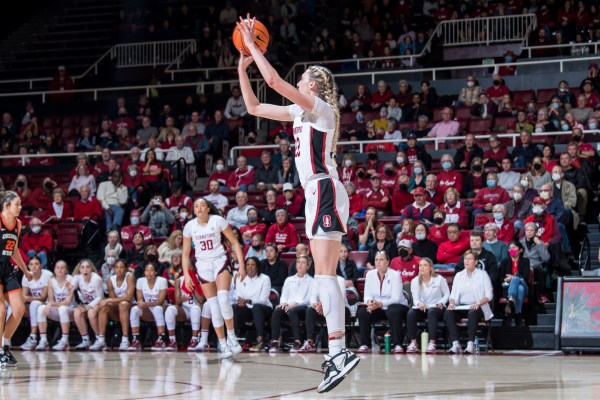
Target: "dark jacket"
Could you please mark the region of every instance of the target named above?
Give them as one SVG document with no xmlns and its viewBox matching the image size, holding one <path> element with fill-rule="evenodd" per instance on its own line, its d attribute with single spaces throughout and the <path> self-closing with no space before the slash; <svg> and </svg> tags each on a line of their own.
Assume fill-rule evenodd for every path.
<svg viewBox="0 0 600 400">
<path fill-rule="evenodd" d="M 255 186 L 259 183 L 277 183 L 279 179 L 278 176 L 278 168 L 271 163 L 267 169 L 262 165 L 254 170 L 254 180 L 253 182 Z"/>
<path fill-rule="evenodd" d="M 506 211 L 505 218 L 510 221 L 519 220 L 524 221 L 525 218 L 531 215 L 532 205 L 531 201 L 523 199 L 520 203 L 520 207 L 518 210 L 518 215 L 515 215 L 516 210 L 515 201 L 511 200 L 505 203 L 504 202 L 504 206 Z"/>
<path fill-rule="evenodd" d="M 501 284 L 499 271 L 497 263 L 496 258 L 493 253 L 489 251 L 484 248 L 483 247 L 479 255 L 479 260 L 476 267 L 487 272 L 490 278 L 492 285 L 494 289 L 495 295 L 500 294 L 497 291 Z M 455 267 L 455 274 L 463 270 L 464 268 L 464 261 L 462 257 L 461 257 Z"/>
<path fill-rule="evenodd" d="M 435 265 L 437 262 L 437 255 L 438 247 L 436 243 L 429 239 L 422 240 L 418 240 L 412 244 L 413 256 L 417 256 L 422 258 L 427 257 L 431 259 Z"/>
<path fill-rule="evenodd" d="M 522 278 L 527 284 L 529 280 L 530 270 L 530 263 L 528 258 L 522 256 L 519 258 L 518 269 L 518 276 Z M 512 275 L 512 258 L 510 257 L 503 260 L 500 265 L 500 269 L 501 279 L 503 280 L 506 275 Z"/>
<path fill-rule="evenodd" d="M 358 270 L 356 264 L 353 260 L 348 259 L 345 264 L 344 270 L 344 275 L 341 271 L 339 260 L 336 269 L 336 274 L 339 276 L 344 277 L 345 273 L 345 280 L 352 280 L 354 287 L 357 287 L 357 281 L 360 276 L 359 275 Z"/>
<path fill-rule="evenodd" d="M 464 167 L 460 167 L 460 165 L 465 159 L 465 153 L 467 148 L 465 144 L 457 150 L 454 156 L 454 169 L 465 169 Z M 466 169 L 470 170 L 471 166 L 472 160 L 476 157 L 483 159 L 483 151 L 476 143 L 470 153 L 469 160 L 467 164 Z"/>
<path fill-rule="evenodd" d="M 288 276 L 288 267 L 286 262 L 278 258 L 272 266 L 266 258 L 261 261 L 261 268 L 260 266 L 261 273 L 265 274 L 270 277 L 271 283 L 271 287 L 279 292 L 280 296 L 282 293 L 282 288 L 285 280 Z"/>
<path fill-rule="evenodd" d="M 397 256 L 397 248 L 395 240 L 386 240 L 383 250 L 387 253 L 390 261 Z M 375 258 L 376 253 L 380 250 L 377 247 L 377 242 L 375 242 L 370 246 L 368 255 L 367 262 L 374 266 Z"/>
</svg>

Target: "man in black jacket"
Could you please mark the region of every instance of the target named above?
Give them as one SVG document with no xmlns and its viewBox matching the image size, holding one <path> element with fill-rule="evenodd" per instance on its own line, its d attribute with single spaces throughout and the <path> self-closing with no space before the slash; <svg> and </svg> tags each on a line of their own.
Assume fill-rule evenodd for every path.
<svg viewBox="0 0 600 400">
<path fill-rule="evenodd" d="M 577 168 L 572 165 L 573 161 L 571 155 L 567 152 L 563 152 L 560 157 L 560 165 L 563 169 L 564 175 L 563 179 L 575 185 L 577 198 L 577 209 L 580 216 L 581 220 L 585 221 L 585 217 L 587 213 L 588 192 L 591 188 L 589 181 L 581 169 Z"/>
<path fill-rule="evenodd" d="M 454 168 L 458 170 L 459 169 L 463 169 L 470 170 L 471 166 L 472 160 L 476 157 L 483 159 L 483 151 L 477 144 L 476 139 L 474 134 L 469 133 L 465 135 L 465 144 L 457 150 L 454 156 Z"/>
<path fill-rule="evenodd" d="M 254 179 L 253 183 L 250 187 L 251 190 L 257 189 L 263 191 L 273 187 L 274 184 L 278 183 L 278 168 L 271 163 L 272 156 L 269 150 L 264 150 L 261 154 L 261 161 L 262 165 L 256 168 L 254 174 Z"/>
<path fill-rule="evenodd" d="M 470 246 L 471 250 L 479 254 L 479 260 L 476 266 L 476 268 L 486 271 L 490 278 L 494 291 L 494 296 L 495 300 L 500 294 L 500 289 L 501 281 L 497 262 L 493 253 L 483 248 L 483 234 L 479 231 L 471 231 L 470 236 Z M 455 267 L 455 274 L 463 270 L 464 268 L 464 262 L 462 257 L 461 257 Z"/>
<path fill-rule="evenodd" d="M 222 148 L 223 140 L 229 140 L 229 130 L 228 126 L 223 118 L 222 111 L 216 110 L 214 114 L 214 121 L 206 126 L 204 133 L 209 143 L 210 150 L 214 158 L 222 158 Z"/>
</svg>

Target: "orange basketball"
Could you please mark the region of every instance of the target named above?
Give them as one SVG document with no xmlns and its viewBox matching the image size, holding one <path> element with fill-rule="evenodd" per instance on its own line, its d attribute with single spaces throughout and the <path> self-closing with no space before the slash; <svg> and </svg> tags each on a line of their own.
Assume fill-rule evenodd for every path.
<svg viewBox="0 0 600 400">
<path fill-rule="evenodd" d="M 264 25 L 259 21 L 255 19 L 254 26 L 255 43 L 260 50 L 264 53 L 267 49 L 269 43 L 270 37 L 268 31 Z M 235 47 L 246 56 L 251 56 L 250 52 L 245 45 L 242 33 L 236 25 L 232 35 L 232 40 Z"/>
</svg>

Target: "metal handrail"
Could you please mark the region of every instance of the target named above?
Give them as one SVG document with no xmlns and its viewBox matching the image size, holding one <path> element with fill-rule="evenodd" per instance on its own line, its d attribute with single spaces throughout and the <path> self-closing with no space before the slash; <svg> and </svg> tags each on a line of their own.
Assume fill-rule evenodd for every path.
<svg viewBox="0 0 600 400">
<path fill-rule="evenodd" d="M 364 146 L 374 143 L 392 143 L 394 145 L 407 142 L 404 138 L 400 140 L 392 139 L 353 141 L 342 141 L 337 143 L 338 146 L 355 145 L 359 145 L 359 152 L 364 154 Z M 439 148 L 442 142 L 445 146 L 447 142 L 466 140 L 466 136 L 450 136 L 452 137 L 440 138 L 434 138 L 424 137 L 418 139 L 420 143 L 427 142 L 433 142 L 435 147 L 434 150 L 450 150 L 446 148 Z M 236 146 L 235 146 L 230 149 L 230 164 L 232 164 L 237 151 L 249 149 L 267 149 L 278 148 L 279 146 L 275 144 L 271 145 Z M 553 132 L 533 133 L 532 136 L 535 140 L 536 137 L 571 135 L 573 131 L 562 131 L 558 132 Z M 500 138 L 512 138 L 512 147 L 516 146 L 520 133 L 510 133 L 500 134 L 494 133 Z M 598 130 L 584 130 L 583 133 L 598 133 Z M 290 146 L 294 148 L 294 142 L 290 140 Z M 479 135 L 480 137 L 487 135 Z"/>
<path fill-rule="evenodd" d="M 112 53 L 111 57 L 117 59 L 117 68 L 148 66 L 156 67 L 158 65 L 171 65 L 173 59 L 176 60 L 188 51 L 192 53 L 196 51 L 196 41 L 193 39 L 185 39 L 181 40 L 175 40 L 148 42 L 118 44 L 111 49 Z M 176 49 L 181 48 L 180 52 L 176 55 L 170 53 L 172 49 Z"/>
<path fill-rule="evenodd" d="M 449 47 L 482 44 L 488 45 L 492 43 L 521 42 L 520 43 L 526 42 L 529 34 L 536 26 L 537 22 L 537 18 L 535 14 L 519 14 L 521 15 L 501 16 L 443 21 L 439 26 L 443 29 L 444 45 Z M 465 31 L 471 33 L 475 38 L 464 38 Z M 484 36 L 479 38 L 478 34 L 483 32 Z"/>
<path fill-rule="evenodd" d="M 528 58 L 532 58 L 532 50 L 547 49 L 567 48 L 582 47 L 587 47 L 594 46 L 594 54 L 598 54 L 599 46 L 600 46 L 600 42 L 590 42 L 586 43 L 579 43 L 557 44 L 550 45 L 532 46 L 522 46 L 520 50 L 527 50 Z"/>
</svg>

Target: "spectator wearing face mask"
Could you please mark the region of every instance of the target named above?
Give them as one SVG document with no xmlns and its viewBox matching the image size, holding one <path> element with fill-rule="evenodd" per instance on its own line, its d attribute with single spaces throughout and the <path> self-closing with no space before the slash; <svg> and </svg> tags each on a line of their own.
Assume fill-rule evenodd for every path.
<svg viewBox="0 0 600 400">
<path fill-rule="evenodd" d="M 221 191 L 226 190 L 226 185 L 229 174 L 227 171 L 224 160 L 219 158 L 214 165 L 214 172 L 210 176 L 208 180 L 209 184 L 208 184 L 206 189 L 209 189 L 210 182 L 214 180 L 218 182 Z"/>
<path fill-rule="evenodd" d="M 561 80 L 557 91 L 552 97 L 556 97 L 564 106 L 567 111 L 571 109 L 571 107 L 575 106 L 576 100 L 574 93 L 570 90 L 568 82 L 564 80 Z"/>
<path fill-rule="evenodd" d="M 175 221 L 172 212 L 167 207 L 160 194 L 156 194 L 147 206 L 141 216 L 141 223 L 147 223 L 151 231 L 153 237 L 166 237 L 170 232 L 172 226 Z"/>
<path fill-rule="evenodd" d="M 449 154 L 444 154 L 441 158 L 441 165 L 443 170 L 437 174 L 438 184 L 438 189 L 443 193 L 450 187 L 454 187 L 461 193 L 463 189 L 463 175 L 453 169 L 454 162 L 453 157 Z"/>
<path fill-rule="evenodd" d="M 497 104 L 501 102 L 503 96 L 510 93 L 510 89 L 506 85 L 502 77 L 498 74 L 493 74 L 492 79 L 493 77 L 492 86 L 487 89 L 486 92 L 490 100 Z"/>
<path fill-rule="evenodd" d="M 113 275 L 115 275 L 114 267 L 116 263 L 117 259 L 115 250 L 108 250 L 107 255 L 106 253 L 105 261 L 102 265 L 100 269 L 101 276 L 103 284 L 104 291 L 108 293 L 107 283 Z"/>
<path fill-rule="evenodd" d="M 217 180 L 211 180 L 209 183 L 209 191 L 211 192 L 203 197 L 208 200 L 217 207 L 218 210 L 223 214 L 225 210 L 229 203 L 229 201 L 226 196 L 225 196 L 219 192 L 220 188 L 219 181 Z M 191 207 L 186 207 L 187 211 L 193 208 Z"/>
<path fill-rule="evenodd" d="M 22 235 L 20 242 L 20 246 L 27 256 L 30 257 L 37 255 L 40 260 L 43 268 L 48 264 L 48 254 L 53 248 L 53 242 L 51 234 L 46 231 L 42 231 L 42 223 L 40 219 L 34 216 L 30 221 L 29 225 L 30 231 Z"/>
<path fill-rule="evenodd" d="M 498 185 L 498 179 L 497 174 L 493 173 L 487 174 L 486 187 L 480 190 L 477 194 L 473 203 L 473 220 L 479 214 L 492 212 L 494 205 L 507 202 L 510 198 L 506 190 Z"/>
<path fill-rule="evenodd" d="M 133 237 L 136 232 L 141 232 L 143 235 L 143 242 L 146 244 L 150 243 L 152 237 L 152 233 L 149 227 L 141 224 L 140 212 L 136 208 L 130 212 L 130 225 L 124 226 L 121 230 L 121 237 L 122 243 L 125 249 L 131 248 L 133 244 Z"/>
<path fill-rule="evenodd" d="M 505 203 L 504 202 L 505 212 L 505 218 L 513 222 L 515 230 L 519 230 L 522 229 L 523 223 L 522 222 L 531 214 L 532 202 L 524 198 L 524 187 L 520 183 L 514 185 L 512 191 L 512 199 Z"/>
<path fill-rule="evenodd" d="M 457 106 L 465 106 L 470 107 L 477 102 L 481 89 L 473 75 L 468 75 L 466 83 L 467 86 L 462 88 L 457 101 Z"/>
</svg>

